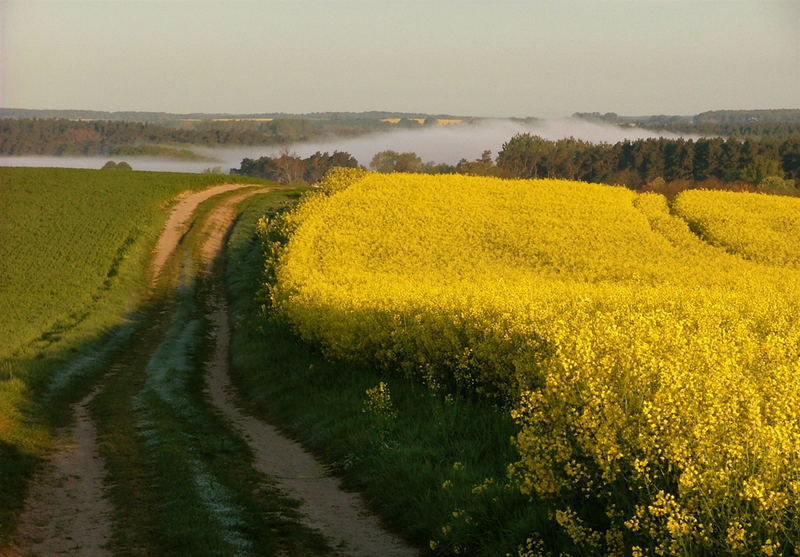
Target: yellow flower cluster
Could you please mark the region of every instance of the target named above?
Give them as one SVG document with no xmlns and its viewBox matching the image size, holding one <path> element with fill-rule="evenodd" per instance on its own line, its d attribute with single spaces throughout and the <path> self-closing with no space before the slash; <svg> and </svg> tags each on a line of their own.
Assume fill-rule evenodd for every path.
<svg viewBox="0 0 800 557">
<path fill-rule="evenodd" d="M 685 193 L 671 209 L 663 195 L 635 193 L 624 188 L 556 180 L 513 181 L 482 177 L 366 174 L 357 176 L 331 193 L 310 198 L 287 219 L 292 235 L 280 258 L 273 302 L 306 339 L 319 343 L 330 357 L 374 362 L 425 380 L 429 385 L 476 393 L 510 405 L 521 430 L 515 441 L 520 455 L 509 471 L 524 493 L 552 502 L 553 520 L 572 539 L 576 550 L 610 554 L 665 555 L 747 553 L 789 554 L 800 547 L 800 275 L 796 199 L 732 194 Z M 731 215 L 754 214 L 739 227 L 727 220 L 721 207 L 732 207 Z M 733 231 L 752 240 L 733 248 Z M 777 255 L 770 255 L 771 237 L 762 230 L 773 230 Z"/>
<path fill-rule="evenodd" d="M 388 385 L 382 381 L 376 386 L 366 390 L 367 397 L 363 407 L 363 411 L 377 418 L 384 420 L 392 420 L 396 418 L 397 412 L 392 400 Z"/>
</svg>

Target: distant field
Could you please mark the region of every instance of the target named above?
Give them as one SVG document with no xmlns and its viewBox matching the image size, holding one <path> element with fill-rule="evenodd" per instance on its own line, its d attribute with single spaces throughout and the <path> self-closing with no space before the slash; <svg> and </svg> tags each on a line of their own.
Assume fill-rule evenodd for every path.
<svg viewBox="0 0 800 557">
<path fill-rule="evenodd" d="M 203 156 L 185 148 L 165 146 L 166 145 L 133 145 L 129 146 L 122 146 L 114 148 L 110 151 L 110 155 L 115 156 L 132 156 L 137 157 L 141 156 L 148 157 L 164 157 L 185 160 L 214 161 L 215 159 Z"/>
<path fill-rule="evenodd" d="M 0 225 L 0 360 L 10 357 L 14 352 L 37 341 L 39 346 L 48 344 L 88 317 L 94 307 L 104 302 L 112 292 L 132 296 L 141 281 L 148 250 L 167 215 L 166 203 L 181 191 L 202 188 L 221 183 L 252 181 L 232 176 L 36 168 L 0 168 L 0 202 L 2 206 Z M 116 299 L 117 309 L 125 309 L 125 300 Z"/>
<path fill-rule="evenodd" d="M 563 545 L 533 533 L 527 549 L 606 555 L 794 554 L 800 546 L 800 391 L 800 279 L 796 251 L 800 241 L 797 199 L 722 192 L 685 192 L 670 205 L 662 195 L 636 193 L 625 188 L 556 180 L 513 181 L 459 176 L 369 175 L 307 201 L 285 221 L 290 237 L 277 269 L 276 306 L 306 340 L 319 344 L 330 358 L 368 363 L 417 378 L 433 390 L 491 399 L 509 408 L 520 429 L 515 441 L 520 458 L 509 467 L 517 490 L 549 505 L 552 524 Z M 447 545 L 447 531 L 430 545 Z"/>
</svg>

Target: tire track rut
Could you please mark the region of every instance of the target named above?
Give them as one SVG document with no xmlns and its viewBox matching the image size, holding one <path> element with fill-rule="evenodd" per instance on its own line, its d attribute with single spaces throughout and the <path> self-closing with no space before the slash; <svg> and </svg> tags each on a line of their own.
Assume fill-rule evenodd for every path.
<svg viewBox="0 0 800 557">
<path fill-rule="evenodd" d="M 247 442 L 255 456 L 255 465 L 258 470 L 276 479 L 279 487 L 303 503 L 299 509 L 308 516 L 307 524 L 323 533 L 345 555 L 356 557 L 409 557 L 419 554 L 401 540 L 386 531 L 375 516 L 369 512 L 360 495 L 343 491 L 337 479 L 330 475 L 317 460 L 298 443 L 281 434 L 276 427 L 244 413 L 236 404 L 229 376 L 229 339 L 230 331 L 227 303 L 217 294 L 212 301 L 215 310 L 208 316 L 216 326 L 216 356 L 208 365 L 208 387 L 212 402 Z"/>
<path fill-rule="evenodd" d="M 88 405 L 99 392 L 98 386 L 75 406 L 75 427 L 71 430 L 63 430 L 59 432 L 53 453 L 32 484 L 15 539 L 16 555 L 78 555 L 90 557 L 105 557 L 111 554 L 104 548 L 110 539 L 112 506 L 103 494 L 104 463 L 99 454 L 96 429 L 89 415 Z"/>
<path fill-rule="evenodd" d="M 261 420 L 246 414 L 237 406 L 230 378 L 230 318 L 223 286 L 217 278 L 209 295 L 208 306 L 212 309 L 207 317 L 215 326 L 215 355 L 207 364 L 207 386 L 211 401 L 248 444 L 255 457 L 255 467 L 261 472 L 276 479 L 279 487 L 301 502 L 300 510 L 307 516 L 307 524 L 320 532 L 345 555 L 353 557 L 409 557 L 419 554 L 404 542 L 384 529 L 375 515 L 369 512 L 362 498 L 357 494 L 345 492 L 336 478 L 330 475 L 316 459 L 298 443 L 281 434 L 277 428 Z M 224 241 L 234 221 L 234 204 L 249 194 L 245 193 L 232 199 L 216 214 L 217 222 L 227 225 L 215 227 L 203 247 L 203 264 L 208 271 L 222 252 Z"/>
</svg>

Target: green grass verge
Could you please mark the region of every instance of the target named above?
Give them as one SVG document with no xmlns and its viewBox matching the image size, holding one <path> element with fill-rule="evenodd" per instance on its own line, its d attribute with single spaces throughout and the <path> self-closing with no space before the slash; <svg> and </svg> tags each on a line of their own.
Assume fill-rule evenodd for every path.
<svg viewBox="0 0 800 557">
<path fill-rule="evenodd" d="M 431 554 L 490 556 L 515 554 L 532 532 L 547 532 L 546 517 L 542 508 L 526 499 L 506 480 L 507 466 L 517 458 L 510 440 L 517 430 L 507 411 L 483 403 L 435 393 L 412 381 L 384 375 L 373 369 L 329 361 L 296 337 L 287 326 L 268 313 L 263 283 L 264 256 L 254 232 L 255 221 L 267 209 L 254 200 L 247 208 L 231 236 L 228 249 L 227 281 L 235 326 L 232 345 L 235 384 L 252 412 L 283 427 L 286 432 L 303 442 L 341 474 L 347 487 L 364 492 L 371 506 L 391 528 Z M 382 393 L 375 388 L 382 382 L 389 388 Z M 547 547 L 557 545 L 557 540 L 545 539 Z"/>
</svg>

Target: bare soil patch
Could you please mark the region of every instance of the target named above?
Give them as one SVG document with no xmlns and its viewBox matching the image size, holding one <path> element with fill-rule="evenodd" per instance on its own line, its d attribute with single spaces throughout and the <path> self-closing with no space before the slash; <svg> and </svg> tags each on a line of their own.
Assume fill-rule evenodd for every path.
<svg viewBox="0 0 800 557">
<path fill-rule="evenodd" d="M 223 245 L 227 237 L 228 232 L 236 217 L 236 206 L 244 200 L 255 195 L 268 192 L 271 188 L 261 188 L 249 190 L 227 198 L 216 207 L 205 224 L 208 233 L 201 248 L 201 260 L 206 271 L 210 271 L 218 255 L 222 253 Z"/>
<path fill-rule="evenodd" d="M 111 554 L 105 549 L 111 533 L 110 519 L 112 508 L 102 491 L 105 473 L 104 464 L 98 453 L 96 429 L 89 415 L 88 405 L 99 391 L 99 387 L 75 405 L 75 426 L 70 430 L 63 430 L 58 433 L 53 453 L 33 483 L 23 512 L 15 539 L 16 554 L 33 556 L 76 555 L 91 557 L 104 557 Z"/>
</svg>

